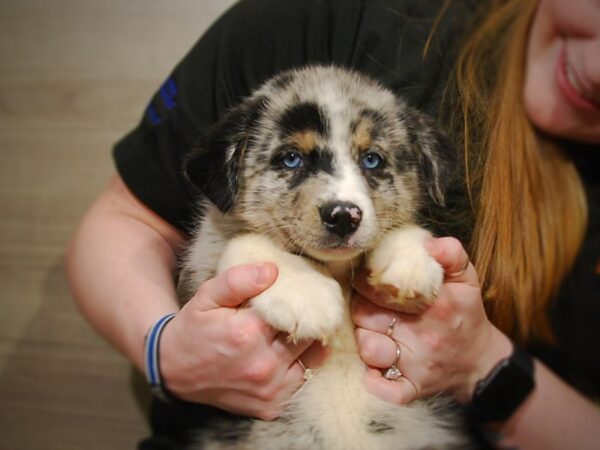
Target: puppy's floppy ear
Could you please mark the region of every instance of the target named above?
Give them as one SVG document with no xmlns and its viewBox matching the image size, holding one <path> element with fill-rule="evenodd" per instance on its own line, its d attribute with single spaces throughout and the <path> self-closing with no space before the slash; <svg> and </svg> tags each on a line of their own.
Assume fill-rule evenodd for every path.
<svg viewBox="0 0 600 450">
<path fill-rule="evenodd" d="M 223 212 L 227 212 L 232 207 L 239 190 L 239 180 L 243 157 L 251 135 L 250 129 L 259 117 L 260 110 L 262 103 L 261 99 L 251 99 L 244 102 L 227 113 L 221 120 L 211 127 L 192 149 L 184 162 L 184 173 L 189 182 L 200 191 L 203 196 L 209 200 Z"/>
<path fill-rule="evenodd" d="M 456 151 L 450 140 L 434 121 L 428 116 L 412 108 L 405 108 L 405 112 L 400 116 L 407 129 L 419 169 L 424 189 L 435 203 L 441 206 L 445 206 L 446 193 L 452 181 L 452 173 L 456 169 L 458 162 Z"/>
</svg>

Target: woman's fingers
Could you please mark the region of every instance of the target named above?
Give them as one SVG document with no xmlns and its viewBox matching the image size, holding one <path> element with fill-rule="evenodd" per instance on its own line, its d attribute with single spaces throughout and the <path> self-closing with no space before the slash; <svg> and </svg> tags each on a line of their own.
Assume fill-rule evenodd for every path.
<svg viewBox="0 0 600 450">
<path fill-rule="evenodd" d="M 385 336 L 377 332 L 368 330 L 361 328 L 357 328 L 355 333 L 361 359 L 369 366 L 382 369 L 387 368 L 396 363 L 398 358 L 396 342 L 390 337 Z M 402 357 L 402 348 L 401 355 Z"/>
<path fill-rule="evenodd" d="M 331 349 L 319 341 L 314 341 L 308 348 L 307 350 L 297 357 L 303 364 L 307 369 L 312 369 L 320 367 L 325 361 L 331 353 Z"/>
<path fill-rule="evenodd" d="M 475 287 L 479 287 L 479 282 L 474 266 L 470 263 L 468 255 L 459 240 L 449 237 L 435 238 L 426 242 L 425 246 L 430 255 L 441 265 L 444 270 L 446 283 L 463 283 Z M 368 283 L 368 272 L 364 271 L 359 271 L 355 278 L 353 286 L 356 291 L 371 302 L 384 308 L 389 309 L 395 309 L 396 307 L 388 292 L 384 291 L 379 291 Z"/>
<path fill-rule="evenodd" d="M 359 295 L 354 295 L 351 304 L 351 310 L 352 320 L 358 328 L 362 328 L 386 335 L 391 335 L 396 338 L 398 337 L 397 329 L 405 324 L 411 324 L 421 320 L 421 315 L 399 313 L 384 306 L 383 307 L 373 303 L 369 299 Z"/>
<path fill-rule="evenodd" d="M 365 386 L 370 393 L 379 398 L 394 404 L 406 404 L 418 398 L 418 391 L 414 384 L 405 376 L 401 376 L 395 380 L 389 380 L 384 377 L 381 372 L 375 369 L 369 369 L 365 376 Z"/>
<path fill-rule="evenodd" d="M 366 298 L 371 302 L 384 308 L 389 309 L 394 309 L 394 304 L 390 302 L 390 294 L 386 291 L 379 291 L 368 283 L 368 277 L 369 273 L 365 270 L 359 270 L 356 274 L 353 283 L 353 289 L 361 295 Z"/>
<path fill-rule="evenodd" d="M 295 343 L 290 341 L 287 333 L 278 333 L 273 342 L 273 350 L 276 356 L 281 360 L 283 365 L 291 366 L 299 359 L 306 368 L 315 368 L 321 365 L 325 360 L 331 351 L 319 341 L 305 340 L 299 341 Z"/>
<path fill-rule="evenodd" d="M 382 380 L 376 380 L 383 386 L 392 387 L 389 383 L 400 382 L 404 382 L 407 378 L 414 389 L 409 391 L 414 399 L 419 392 L 416 387 L 418 383 L 417 381 L 422 374 L 422 369 L 423 361 L 416 356 L 410 346 L 391 337 L 372 331 L 357 328 L 355 333 L 361 359 L 371 368 L 376 370 Z M 391 368 L 397 370 L 401 377 L 392 376 L 387 380 L 385 374 Z M 371 375 L 374 376 L 375 372 Z"/>
<path fill-rule="evenodd" d="M 357 326 L 356 338 L 361 358 L 372 368 L 367 377 L 369 390 L 382 399 L 396 403 L 402 403 L 441 391 L 465 392 L 470 389 L 469 382 L 473 367 L 473 361 L 480 359 L 482 338 L 489 334 L 489 325 L 483 308 L 477 274 L 460 242 L 452 238 L 438 238 L 427 242 L 426 246 L 429 253 L 444 269 L 444 283 L 435 301 L 420 314 L 403 314 L 392 310 L 393 304 L 388 302 L 387 296 L 368 285 L 366 274 L 360 274 L 354 285 L 358 292 L 352 299 L 352 319 Z M 394 380 L 385 379 L 383 373 L 392 366 L 400 370 L 402 376 Z"/>
<path fill-rule="evenodd" d="M 469 260 L 468 254 L 466 252 L 460 241 L 451 237 L 443 237 L 429 240 L 425 245 L 430 255 L 443 267 L 445 274 L 445 280 L 448 282 L 464 282 L 468 284 L 478 286 L 479 284 L 475 269 Z"/>
<path fill-rule="evenodd" d="M 245 301 L 257 295 L 269 287 L 277 279 L 277 267 L 271 263 L 258 263 L 233 267 L 202 284 L 198 291 L 190 301 L 194 309 L 206 311 L 223 307 L 237 307 Z"/>
</svg>

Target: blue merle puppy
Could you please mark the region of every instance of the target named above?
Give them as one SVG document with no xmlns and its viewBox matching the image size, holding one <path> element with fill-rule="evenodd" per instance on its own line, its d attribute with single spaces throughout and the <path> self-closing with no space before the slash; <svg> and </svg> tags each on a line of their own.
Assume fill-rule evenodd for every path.
<svg viewBox="0 0 600 450">
<path fill-rule="evenodd" d="M 423 247 L 430 234 L 424 227 L 423 211 L 433 204 L 443 206 L 451 170 L 455 169 L 454 151 L 429 118 L 411 108 L 382 85 L 358 73 L 335 67 L 310 66 L 276 75 L 215 125 L 186 162 L 186 174 L 200 194 L 197 230 L 184 257 L 180 285 L 183 298 L 189 298 L 205 280 L 235 265 L 272 260 L 280 270 L 275 284 L 247 303 L 270 325 L 296 340 L 317 338 L 331 347 L 331 357 L 317 369 L 290 401 L 282 417 L 273 421 L 249 420 L 219 423 L 194 437 L 193 449 L 329 450 L 440 449 L 465 448 L 468 444 L 459 416 L 444 396 L 420 400 L 404 406 L 384 402 L 365 391 L 363 380 L 366 369 L 358 354 L 348 306 L 354 269 L 367 268 L 372 286 L 392 292 L 399 307 L 408 312 L 420 311 L 434 300 L 443 281 L 443 270 Z"/>
</svg>

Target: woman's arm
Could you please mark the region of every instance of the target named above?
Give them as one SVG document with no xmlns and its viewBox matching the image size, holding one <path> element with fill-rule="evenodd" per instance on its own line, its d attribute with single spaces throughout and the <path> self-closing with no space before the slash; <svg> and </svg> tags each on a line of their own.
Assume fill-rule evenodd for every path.
<svg viewBox="0 0 600 450">
<path fill-rule="evenodd" d="M 500 444 L 525 449 L 537 449 L 560 450 L 567 449 L 590 450 L 598 448 L 600 441 L 600 408 L 585 398 L 561 380 L 540 362 L 536 361 L 535 375 L 536 387 L 532 393 L 510 419 L 499 427 L 500 432 L 504 437 Z"/>
<path fill-rule="evenodd" d="M 356 335 L 362 359 L 371 367 L 366 377 L 367 388 L 378 397 L 401 404 L 440 392 L 449 392 L 461 403 L 468 403 L 471 399 L 477 382 L 485 377 L 496 364 L 511 353 L 512 345 L 509 339 L 489 322 L 483 307 L 478 279 L 474 267 L 470 264 L 464 272 L 460 270 L 469 259 L 458 241 L 450 238 L 441 238 L 433 241 L 429 251 L 445 269 L 446 280 L 438 298 L 432 306 L 420 315 L 400 314 L 391 310 L 384 295 L 375 292 L 368 285 L 365 278 L 360 278 L 355 287 L 360 293 L 354 297 L 353 318 L 357 326 Z M 536 360 L 535 389 L 507 422 L 493 425 L 504 436 L 500 444 L 533 449 L 597 448 L 600 437 L 600 409 L 580 395 L 548 370 L 544 365 Z M 395 340 L 402 350 L 399 368 L 404 376 L 397 381 L 386 380 L 380 371 L 390 366 L 396 360 L 396 345 Z M 397 319 L 391 337 L 385 334 L 396 315 Z"/>
<path fill-rule="evenodd" d="M 304 371 L 296 360 L 301 355 L 304 364 L 311 368 L 321 362 L 327 351 L 312 342 L 289 343 L 286 337 L 270 328 L 249 309 L 236 309 L 238 305 L 269 287 L 277 277 L 277 268 L 269 263 L 235 267 L 204 283 L 193 298 L 180 310 L 177 302 L 174 281 L 177 254 L 186 238 L 136 199 L 128 190 L 120 178 L 115 177 L 86 214 L 72 240 L 67 255 L 67 272 L 73 294 L 80 309 L 91 324 L 139 369 L 143 371 L 144 336 L 157 319 L 171 312 L 178 312 L 163 330 L 160 345 L 160 367 L 166 387 L 180 399 L 213 405 L 232 412 L 265 418 L 274 418 L 281 412 L 283 404 L 303 382 Z"/>
<path fill-rule="evenodd" d="M 184 243 L 185 237 L 138 201 L 130 192 L 119 177 L 115 177 L 87 212 L 72 239 L 68 249 L 66 260 L 67 273 L 74 298 L 83 314 L 99 333 L 123 353 L 139 370 L 143 370 L 143 355 L 144 337 L 150 326 L 159 318 L 168 313 L 178 311 L 173 278 L 176 262 L 176 253 Z"/>
</svg>

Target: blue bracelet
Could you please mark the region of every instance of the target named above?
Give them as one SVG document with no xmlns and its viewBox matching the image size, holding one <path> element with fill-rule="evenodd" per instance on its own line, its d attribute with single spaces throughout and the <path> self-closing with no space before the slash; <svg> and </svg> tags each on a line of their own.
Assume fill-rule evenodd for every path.
<svg viewBox="0 0 600 450">
<path fill-rule="evenodd" d="M 163 400 L 168 400 L 169 398 L 163 385 L 159 368 L 159 345 L 161 333 L 168 322 L 175 317 L 176 313 L 171 313 L 164 316 L 154 323 L 149 330 L 145 342 L 145 360 L 146 378 L 154 395 Z"/>
</svg>

